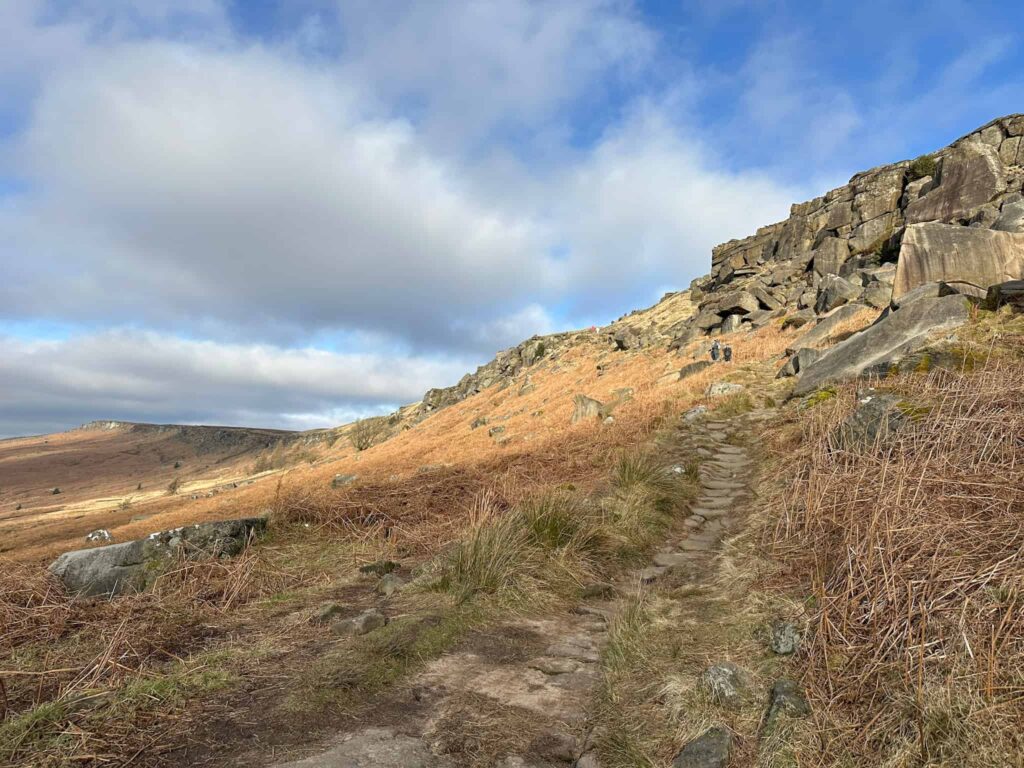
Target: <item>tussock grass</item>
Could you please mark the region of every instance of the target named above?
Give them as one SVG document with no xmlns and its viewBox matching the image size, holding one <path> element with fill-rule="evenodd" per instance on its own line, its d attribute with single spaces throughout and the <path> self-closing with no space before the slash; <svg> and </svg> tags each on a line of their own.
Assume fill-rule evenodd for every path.
<svg viewBox="0 0 1024 768">
<path fill-rule="evenodd" d="M 837 450 L 832 438 L 836 424 L 854 407 L 853 387 L 839 388 L 834 398 L 800 414 L 800 431 L 776 449 L 785 454 L 774 504 L 783 511 L 768 540 L 789 572 L 788 589 L 807 594 L 812 611 L 806 655 L 806 679 L 818 719 L 815 738 L 800 745 L 803 762 L 865 766 L 959 765 L 966 766 L 1014 765 L 1024 750 L 1024 613 L 1021 608 L 1024 569 L 1024 367 L 1018 355 L 1003 354 L 967 374 L 938 370 L 886 380 L 886 387 L 904 394 L 918 415 L 904 429 L 870 446 Z"/>
</svg>

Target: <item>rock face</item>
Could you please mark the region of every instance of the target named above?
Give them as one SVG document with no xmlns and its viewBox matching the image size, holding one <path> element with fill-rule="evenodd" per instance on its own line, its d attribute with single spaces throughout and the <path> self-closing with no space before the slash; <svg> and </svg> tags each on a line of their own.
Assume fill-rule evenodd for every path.
<svg viewBox="0 0 1024 768">
<path fill-rule="evenodd" d="M 60 578 L 69 591 L 83 596 L 116 595 L 129 591 L 140 591 L 149 586 L 169 559 L 181 555 L 191 558 L 208 557 L 227 557 L 237 555 L 245 548 L 251 537 L 260 535 L 266 528 L 266 518 L 250 518 L 237 520 L 205 523 L 152 534 L 145 539 L 64 553 L 48 569 Z"/>
<path fill-rule="evenodd" d="M 893 298 L 897 299 L 917 287 L 931 282 L 944 282 L 960 292 L 983 297 L 990 286 L 1012 280 L 1024 278 L 1024 233 L 1019 233 L 933 223 L 908 226 L 904 236 L 893 288 Z"/>
<path fill-rule="evenodd" d="M 890 314 L 863 331 L 840 343 L 804 371 L 793 393 L 797 395 L 806 394 L 828 383 L 854 378 L 875 371 L 884 373 L 888 366 L 925 345 L 932 335 L 961 325 L 968 320 L 968 301 L 959 294 L 931 299 L 920 299 Z"/>
<path fill-rule="evenodd" d="M 908 224 L 932 221 L 950 221 L 967 215 L 974 209 L 991 201 L 1006 190 L 1006 177 L 1004 164 L 997 149 L 979 140 L 969 140 L 961 143 L 939 161 L 936 175 L 932 183 L 927 185 L 922 196 L 908 205 L 905 214 Z"/>
<path fill-rule="evenodd" d="M 866 311 L 865 306 L 860 304 L 847 304 L 840 307 L 824 318 L 813 328 L 796 341 L 791 349 L 810 348 L 816 348 L 829 342 L 836 330 L 841 324 Z"/>
</svg>

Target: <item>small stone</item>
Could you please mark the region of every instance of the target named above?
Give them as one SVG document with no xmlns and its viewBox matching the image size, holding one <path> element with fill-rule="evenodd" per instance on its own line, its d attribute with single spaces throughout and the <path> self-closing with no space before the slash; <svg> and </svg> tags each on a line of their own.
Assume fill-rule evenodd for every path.
<svg viewBox="0 0 1024 768">
<path fill-rule="evenodd" d="M 595 649 L 570 643 L 563 642 L 553 644 L 546 649 L 546 655 L 553 657 L 562 657 L 590 663 L 596 663 L 599 659 L 599 654 Z"/>
<path fill-rule="evenodd" d="M 573 673 L 580 669 L 580 663 L 570 658 L 539 657 L 528 662 L 527 666 L 550 676 Z"/>
<path fill-rule="evenodd" d="M 683 415 L 683 419 L 688 422 L 694 421 L 708 412 L 708 408 L 702 405 L 700 406 L 696 406 L 686 411 Z"/>
<path fill-rule="evenodd" d="M 363 635 L 380 628 L 386 625 L 388 620 L 378 609 L 369 609 L 355 617 L 334 622 L 331 626 L 332 633 L 339 635 Z"/>
<path fill-rule="evenodd" d="M 358 475 L 352 474 L 336 474 L 332 480 L 331 484 L 333 488 L 343 487 L 353 483 L 358 479 Z"/>
<path fill-rule="evenodd" d="M 488 429 L 488 436 L 493 437 L 503 434 L 505 431 L 505 426 L 496 426 Z"/>
<path fill-rule="evenodd" d="M 113 536 L 105 529 L 98 529 L 88 534 L 85 538 L 87 542 L 109 543 L 113 541 Z"/>
<path fill-rule="evenodd" d="M 743 701 L 747 687 L 747 676 L 738 666 L 731 662 L 720 662 L 706 668 L 701 677 L 701 684 L 715 702 L 730 707 L 739 706 Z"/>
<path fill-rule="evenodd" d="M 473 420 L 470 425 L 470 428 L 474 430 L 489 423 L 489 419 L 484 416 L 480 416 Z"/>
<path fill-rule="evenodd" d="M 382 577 L 376 586 L 376 592 L 386 597 L 390 596 L 405 586 L 405 581 L 393 573 L 388 573 Z"/>
<path fill-rule="evenodd" d="M 800 687 L 795 681 L 786 678 L 775 681 L 771 690 L 769 707 L 765 723 L 765 728 L 771 728 L 777 721 L 779 717 L 786 717 L 797 718 L 807 716 L 810 712 L 810 707 L 803 692 Z"/>
<path fill-rule="evenodd" d="M 686 554 L 678 552 L 669 552 L 667 553 L 659 553 L 654 556 L 653 561 L 658 566 L 668 568 L 673 568 L 685 565 L 690 560 Z"/>
<path fill-rule="evenodd" d="M 533 739 L 529 747 L 529 751 L 544 759 L 559 762 L 573 763 L 578 753 L 578 741 L 574 736 L 558 731 L 550 730 L 542 733 Z"/>
<path fill-rule="evenodd" d="M 576 768 L 600 768 L 600 763 L 595 753 L 593 752 L 587 752 L 586 754 L 582 755 L 576 763 Z"/>
<path fill-rule="evenodd" d="M 732 741 L 732 734 L 724 728 L 716 726 L 709 729 L 696 739 L 686 744 L 673 761 L 673 768 L 723 768 L 728 764 Z"/>
<path fill-rule="evenodd" d="M 327 603 L 319 608 L 315 615 L 310 620 L 316 624 L 326 624 L 344 611 L 344 607 L 336 603 Z"/>
<path fill-rule="evenodd" d="M 775 653 L 781 655 L 789 655 L 794 653 L 798 648 L 801 641 L 801 634 L 798 628 L 792 621 L 778 620 L 771 625 L 769 632 L 769 647 Z"/>
</svg>

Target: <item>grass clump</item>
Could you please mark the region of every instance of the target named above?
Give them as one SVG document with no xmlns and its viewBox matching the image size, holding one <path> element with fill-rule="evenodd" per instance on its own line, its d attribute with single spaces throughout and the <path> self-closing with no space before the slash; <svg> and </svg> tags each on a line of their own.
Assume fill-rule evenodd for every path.
<svg viewBox="0 0 1024 768">
<path fill-rule="evenodd" d="M 725 397 L 717 406 L 714 410 L 716 416 L 722 418 L 732 418 L 754 410 L 755 406 L 753 401 L 748 393 L 744 392 L 740 392 Z"/>
<path fill-rule="evenodd" d="M 927 177 L 934 176 L 936 169 L 936 162 L 933 156 L 929 155 L 922 155 L 911 162 L 907 170 L 907 175 L 908 181 L 913 181 Z"/>
</svg>

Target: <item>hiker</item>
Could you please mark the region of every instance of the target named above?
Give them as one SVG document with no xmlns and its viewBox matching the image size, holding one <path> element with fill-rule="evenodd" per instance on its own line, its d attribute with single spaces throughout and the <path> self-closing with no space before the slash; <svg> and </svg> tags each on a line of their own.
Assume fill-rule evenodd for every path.
<svg viewBox="0 0 1024 768">
<path fill-rule="evenodd" d="M 710 349 L 710 357 L 713 362 L 717 362 L 719 359 L 721 346 L 717 338 L 713 343 Z"/>
<path fill-rule="evenodd" d="M 726 363 L 731 362 L 732 356 L 732 350 L 731 346 L 727 345 L 722 350 L 724 360 Z"/>
</svg>

